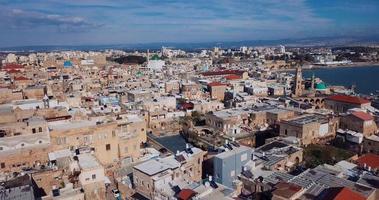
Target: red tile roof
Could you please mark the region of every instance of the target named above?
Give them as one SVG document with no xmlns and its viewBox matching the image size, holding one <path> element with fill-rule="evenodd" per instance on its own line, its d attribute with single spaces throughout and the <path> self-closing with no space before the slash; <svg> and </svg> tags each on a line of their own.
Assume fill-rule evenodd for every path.
<svg viewBox="0 0 379 200">
<path fill-rule="evenodd" d="M 229 75 L 233 74 L 237 75 L 241 75 L 246 71 L 236 70 L 223 70 L 219 71 L 212 71 L 200 73 L 204 76 L 210 76 L 225 75 Z"/>
<path fill-rule="evenodd" d="M 197 194 L 194 191 L 190 189 L 184 189 L 180 191 L 178 195 L 178 199 L 183 200 L 188 200 Z"/>
<path fill-rule="evenodd" d="M 344 187 L 334 198 L 333 200 L 366 200 L 366 198 L 362 195 L 359 193 L 355 192 L 348 188 Z"/>
<path fill-rule="evenodd" d="M 326 99 L 331 100 L 341 102 L 353 104 L 357 104 L 359 105 L 369 103 L 371 102 L 369 100 L 354 96 L 342 95 L 333 95 L 335 96 L 331 96 Z"/>
<path fill-rule="evenodd" d="M 6 71 L 13 70 L 20 70 L 24 68 L 24 66 L 22 65 L 17 64 L 13 63 L 9 63 L 7 64 L 1 68 Z"/>
<path fill-rule="evenodd" d="M 364 166 L 366 164 L 367 167 L 371 167 L 373 169 L 379 169 L 379 155 L 368 153 L 370 154 L 367 154 L 363 155 L 356 160 L 356 161 L 360 166 Z"/>
<path fill-rule="evenodd" d="M 21 76 L 19 77 L 14 78 L 15 81 L 18 81 L 31 80 L 23 76 Z"/>
<path fill-rule="evenodd" d="M 218 86 L 225 86 L 227 85 L 219 82 L 212 82 L 207 85 L 211 87 Z"/>
<path fill-rule="evenodd" d="M 21 71 L 17 69 L 11 69 L 9 70 L 5 70 L 9 73 L 18 73 Z"/>
<path fill-rule="evenodd" d="M 241 79 L 241 76 L 234 74 L 232 74 L 225 77 L 227 80 L 236 80 Z"/>
<path fill-rule="evenodd" d="M 355 111 L 357 112 L 353 112 L 352 115 L 364 121 L 369 121 L 374 119 L 373 116 L 367 113 L 360 111 Z"/>
</svg>

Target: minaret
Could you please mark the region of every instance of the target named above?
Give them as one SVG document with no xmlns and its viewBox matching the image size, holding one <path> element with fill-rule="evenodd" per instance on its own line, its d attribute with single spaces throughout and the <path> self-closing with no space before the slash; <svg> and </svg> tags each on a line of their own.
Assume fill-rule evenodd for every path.
<svg viewBox="0 0 379 200">
<path fill-rule="evenodd" d="M 303 90 L 302 81 L 302 69 L 300 65 L 298 65 L 296 69 L 295 85 L 294 90 L 294 96 L 297 97 L 301 96 L 303 91 L 301 90 Z"/>
<path fill-rule="evenodd" d="M 315 88 L 315 76 L 313 72 L 311 82 L 311 90 L 313 91 Z"/>
<path fill-rule="evenodd" d="M 147 64 L 149 64 L 149 49 L 147 49 Z"/>
</svg>

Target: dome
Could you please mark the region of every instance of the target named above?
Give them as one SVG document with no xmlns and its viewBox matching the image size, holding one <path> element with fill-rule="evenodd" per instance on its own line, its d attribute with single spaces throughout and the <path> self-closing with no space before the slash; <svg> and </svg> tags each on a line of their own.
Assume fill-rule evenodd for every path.
<svg viewBox="0 0 379 200">
<path fill-rule="evenodd" d="M 156 54 L 154 54 L 151 59 L 152 60 L 160 60 L 159 56 Z"/>
<path fill-rule="evenodd" d="M 137 77 L 139 77 L 143 76 L 143 73 L 140 71 L 139 70 L 136 74 Z"/>
<path fill-rule="evenodd" d="M 64 66 L 65 68 L 72 67 L 72 62 L 70 61 L 64 61 Z"/>
<path fill-rule="evenodd" d="M 326 90 L 327 88 L 326 84 L 322 82 L 318 83 L 317 83 L 315 88 L 317 89 L 315 90 Z"/>
</svg>

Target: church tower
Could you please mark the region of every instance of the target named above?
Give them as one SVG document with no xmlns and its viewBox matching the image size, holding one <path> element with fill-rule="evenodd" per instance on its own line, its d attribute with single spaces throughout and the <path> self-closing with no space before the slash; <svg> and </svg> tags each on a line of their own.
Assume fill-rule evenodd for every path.
<svg viewBox="0 0 379 200">
<path fill-rule="evenodd" d="M 302 69 L 300 65 L 298 65 L 296 69 L 296 73 L 294 89 L 294 96 L 297 97 L 302 96 L 303 91 L 302 78 Z"/>
</svg>

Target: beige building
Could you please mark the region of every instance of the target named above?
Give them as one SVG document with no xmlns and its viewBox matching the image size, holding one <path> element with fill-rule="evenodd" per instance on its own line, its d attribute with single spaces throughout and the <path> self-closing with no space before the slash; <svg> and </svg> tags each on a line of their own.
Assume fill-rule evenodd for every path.
<svg viewBox="0 0 379 200">
<path fill-rule="evenodd" d="M 320 142 L 327 140 L 333 139 L 336 133 L 338 125 L 338 119 L 334 118 L 330 119 L 327 117 L 319 115 L 314 115 L 310 114 L 308 115 L 304 115 L 290 119 L 280 121 L 280 135 L 284 137 L 291 136 L 296 137 L 300 139 L 302 145 L 307 145 Z"/>
<path fill-rule="evenodd" d="M 249 111 L 246 111 L 242 109 L 228 109 L 226 110 L 218 111 L 211 113 L 209 113 L 205 115 L 206 119 L 206 124 L 211 127 L 218 131 L 231 135 L 235 135 L 240 133 L 241 129 L 240 128 L 241 125 L 248 126 L 249 118 Z"/>
<path fill-rule="evenodd" d="M 224 100 L 226 88 L 226 84 L 224 84 L 217 82 L 212 82 L 207 85 L 210 93 L 211 99 L 214 99 L 222 101 Z"/>
<path fill-rule="evenodd" d="M 377 126 L 372 115 L 369 114 L 361 111 L 356 111 L 341 117 L 340 128 L 352 130 L 358 132 L 363 133 L 364 136 L 369 136 L 377 132 Z"/>
<path fill-rule="evenodd" d="M 50 144 L 50 138 L 49 131 L 47 127 L 47 123 L 44 119 L 37 117 L 33 117 L 28 119 L 24 122 L 20 122 L 8 123 L 0 125 L 0 171 L 7 171 L 11 172 L 20 170 L 22 168 L 32 167 L 40 164 L 44 164 L 47 160 L 47 155 Z"/>
<path fill-rule="evenodd" d="M 0 88 L 0 103 L 6 103 L 10 102 L 14 100 L 19 100 L 23 99 L 23 96 L 21 91 L 14 91 L 10 89 L 6 88 Z"/>
<path fill-rule="evenodd" d="M 76 161 L 75 158 L 71 164 L 70 163 L 70 168 L 71 172 L 80 171 L 78 178 L 79 182 L 82 187 L 84 191 L 85 198 L 88 199 L 101 200 L 105 199 L 105 173 L 104 168 L 96 159 L 93 155 L 89 154 L 79 154 Z"/>
<path fill-rule="evenodd" d="M 364 109 L 370 106 L 371 102 L 368 100 L 358 97 L 354 96 L 340 95 L 334 95 L 325 99 L 325 108 L 333 110 L 336 113 L 344 113 L 353 108 L 359 108 Z"/>
<path fill-rule="evenodd" d="M 201 181 L 202 171 L 202 166 L 203 158 L 206 152 L 194 147 L 186 149 L 186 151 L 175 153 L 177 154 L 162 158 L 152 159 L 133 167 L 133 179 L 136 192 L 144 196 L 149 199 L 170 199 L 172 190 L 170 184 L 173 185 L 180 182 L 197 182 Z"/>
<path fill-rule="evenodd" d="M 95 120 L 71 121 L 52 123 L 49 125 L 51 138 L 53 147 L 57 150 L 62 149 L 72 149 L 86 147 L 90 147 L 101 164 L 108 165 L 123 159 L 129 159 L 133 160 L 138 159 L 139 155 L 140 146 L 142 142 L 146 142 L 146 125 L 143 119 L 136 116 L 131 116 L 126 118 L 106 123 L 108 122 L 103 123 Z"/>
<path fill-rule="evenodd" d="M 197 111 L 197 112 L 205 114 L 211 111 L 219 111 L 224 109 L 224 104 L 222 102 L 215 100 L 206 101 L 202 100 L 204 101 L 192 101 L 193 105 L 194 103 L 194 108 L 193 110 Z"/>
<path fill-rule="evenodd" d="M 362 145 L 362 149 L 363 153 L 370 153 L 379 154 L 379 136 L 375 135 L 370 135 L 372 136 L 368 136 L 364 137 Z"/>
<path fill-rule="evenodd" d="M 253 127 L 264 127 L 268 125 L 279 125 L 280 120 L 283 120 L 291 118 L 295 116 L 295 112 L 291 110 L 287 110 L 278 108 L 274 108 L 271 107 L 267 108 L 258 108 L 253 111 L 250 115 L 250 126 Z"/>
<path fill-rule="evenodd" d="M 184 82 L 186 83 L 182 83 L 181 88 L 181 93 L 185 99 L 186 98 L 192 100 L 201 99 L 202 95 L 202 93 L 198 84 L 191 82 Z"/>
<path fill-rule="evenodd" d="M 180 85 L 178 80 L 172 80 L 165 82 L 165 92 L 167 93 L 176 94 L 180 92 Z"/>
<path fill-rule="evenodd" d="M 131 102 L 137 102 L 149 100 L 153 97 L 152 91 L 144 90 L 132 90 L 127 92 L 128 101 Z"/>
</svg>

